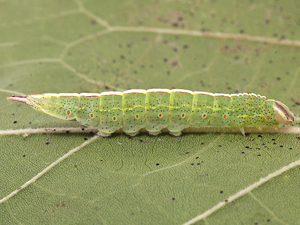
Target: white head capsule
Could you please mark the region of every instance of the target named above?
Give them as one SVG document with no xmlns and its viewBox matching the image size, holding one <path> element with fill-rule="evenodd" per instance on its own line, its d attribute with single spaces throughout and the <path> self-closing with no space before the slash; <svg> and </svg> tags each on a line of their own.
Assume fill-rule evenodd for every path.
<svg viewBox="0 0 300 225">
<path fill-rule="evenodd" d="M 274 101 L 273 107 L 274 109 L 276 120 L 280 123 L 284 124 L 285 125 L 291 125 L 293 123 L 294 119 L 294 115 L 286 105 L 278 101 Z"/>
</svg>

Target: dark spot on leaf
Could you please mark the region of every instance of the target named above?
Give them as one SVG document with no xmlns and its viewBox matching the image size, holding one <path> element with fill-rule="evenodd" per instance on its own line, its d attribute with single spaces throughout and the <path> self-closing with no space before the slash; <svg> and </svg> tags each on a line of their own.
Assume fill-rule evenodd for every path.
<svg viewBox="0 0 300 225">
<path fill-rule="evenodd" d="M 23 157 L 27 156 L 25 155 L 21 156 Z"/>
<path fill-rule="evenodd" d="M 172 200 L 176 200 L 175 199 L 173 196 Z"/>
<path fill-rule="evenodd" d="M 15 121 L 12 123 L 17 123 L 17 121 Z"/>
<path fill-rule="evenodd" d="M 46 145 L 49 145 L 50 143 L 51 142 L 46 142 Z"/>
<path fill-rule="evenodd" d="M 223 191 L 223 190 L 221 190 L 220 192 L 222 195 Z"/>
<path fill-rule="evenodd" d="M 174 67 L 178 65 L 178 62 L 177 61 L 173 61 L 172 64 L 173 68 Z"/>
<path fill-rule="evenodd" d="M 156 163 L 157 167 L 159 164 L 160 163 Z"/>
</svg>

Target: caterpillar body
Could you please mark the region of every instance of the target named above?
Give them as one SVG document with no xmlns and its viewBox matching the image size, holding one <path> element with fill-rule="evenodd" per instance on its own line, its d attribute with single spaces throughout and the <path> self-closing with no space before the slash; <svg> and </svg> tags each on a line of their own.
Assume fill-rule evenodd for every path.
<svg viewBox="0 0 300 225">
<path fill-rule="evenodd" d="M 39 94 L 24 96 L 13 96 L 7 97 L 8 100 L 25 103 L 36 110 L 61 119 L 70 120 L 76 119 L 80 123 L 98 128 L 100 135 L 105 137 L 109 136 L 118 129 L 122 128 L 127 135 L 134 136 L 138 134 L 140 129 L 144 128 L 148 131 L 150 135 L 158 135 L 163 128 L 167 128 L 172 135 L 179 136 L 184 128 L 191 127 L 197 128 L 210 126 L 217 127 L 239 127 L 244 135 L 244 127 L 251 127 L 276 126 L 280 123 L 288 125 L 292 124 L 294 120 L 294 115 L 287 106 L 280 102 L 265 97 L 260 95 L 243 93 L 239 94 L 215 94 L 207 92 L 195 92 L 179 89 L 152 89 L 146 90 L 135 89 L 122 92 L 82 93 Z"/>
</svg>

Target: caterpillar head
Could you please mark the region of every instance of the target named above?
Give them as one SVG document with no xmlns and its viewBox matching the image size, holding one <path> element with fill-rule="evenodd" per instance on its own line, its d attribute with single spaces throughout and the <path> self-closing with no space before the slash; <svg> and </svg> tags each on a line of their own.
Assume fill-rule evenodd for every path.
<svg viewBox="0 0 300 225">
<path fill-rule="evenodd" d="M 288 107 L 284 104 L 278 101 L 274 101 L 273 107 L 274 109 L 276 120 L 280 123 L 281 123 L 285 125 L 290 125 L 292 124 L 294 120 L 294 116 L 293 112 L 290 111 Z"/>
</svg>

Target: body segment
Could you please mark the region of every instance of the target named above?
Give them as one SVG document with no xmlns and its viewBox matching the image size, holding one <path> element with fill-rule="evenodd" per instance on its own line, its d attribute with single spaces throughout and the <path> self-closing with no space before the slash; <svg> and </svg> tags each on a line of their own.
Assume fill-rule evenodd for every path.
<svg viewBox="0 0 300 225">
<path fill-rule="evenodd" d="M 220 127 L 239 127 L 242 131 L 244 127 L 248 127 L 277 126 L 279 123 L 290 124 L 294 121 L 294 115 L 283 103 L 273 100 L 268 100 L 263 96 L 252 94 L 214 94 L 206 92 L 195 92 L 179 89 L 161 89 L 139 90 L 140 89 L 121 92 L 104 92 L 100 94 L 95 93 L 67 94 L 50 94 L 19 96 L 10 96 L 7 100 L 17 101 L 25 103 L 37 110 L 62 119 L 70 120 L 75 119 L 83 124 L 98 127 L 100 135 L 107 136 L 119 129 L 122 128 L 126 134 L 133 136 L 138 134 L 139 130 L 144 128 L 152 135 L 158 135 L 162 129 L 167 127 L 171 134 L 179 136 L 184 128 L 191 127 L 205 127 L 209 126 Z"/>
</svg>

